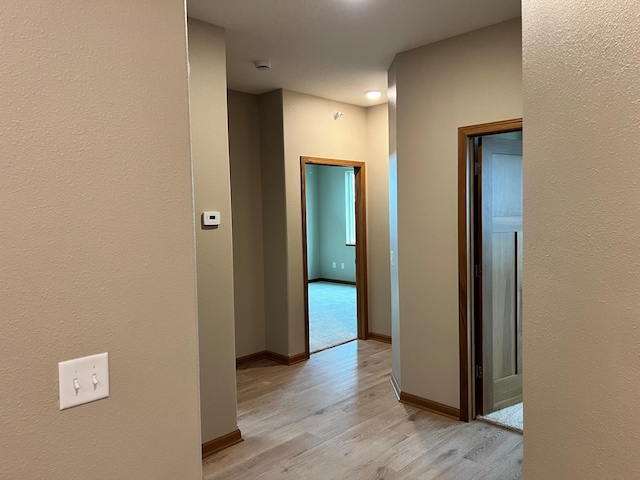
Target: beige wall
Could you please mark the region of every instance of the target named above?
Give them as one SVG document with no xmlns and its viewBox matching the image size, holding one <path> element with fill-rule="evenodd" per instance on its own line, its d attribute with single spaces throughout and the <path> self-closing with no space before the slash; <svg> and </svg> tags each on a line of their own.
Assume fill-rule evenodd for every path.
<svg viewBox="0 0 640 480">
<path fill-rule="evenodd" d="M 397 177 L 397 114 L 396 75 L 396 61 L 394 60 L 388 72 L 388 119 L 389 133 L 388 137 L 389 147 L 388 175 L 389 201 L 389 219 L 390 275 L 390 311 L 392 346 L 392 375 L 399 387 L 401 383 L 402 372 L 401 363 L 401 343 L 400 326 L 399 277 L 397 256 L 398 252 L 398 220 L 397 197 L 398 186 Z"/>
<path fill-rule="evenodd" d="M 197 270 L 202 440 L 205 443 L 237 429 L 234 329 L 234 304 L 229 162 L 227 124 L 227 102 L 225 46 L 224 30 L 197 20 L 188 19 L 189 41 L 191 128 L 196 224 L 196 248 Z M 221 225 L 217 228 L 202 228 L 201 215 L 204 210 L 221 211 Z"/>
<path fill-rule="evenodd" d="M 367 185 L 369 189 L 367 201 L 368 213 L 368 271 L 369 293 L 369 331 L 376 333 L 391 336 L 390 275 L 389 211 L 389 136 L 388 105 L 384 104 L 367 108 Z"/>
<path fill-rule="evenodd" d="M 638 291 L 640 280 L 638 245 L 640 238 L 640 176 L 638 128 L 640 124 L 640 27 L 637 2 L 601 0 L 586 3 L 575 0 L 561 2 L 538 0 L 523 3 L 523 82 L 525 117 L 524 148 L 524 220 L 525 224 L 524 311 L 525 474 L 528 480 L 559 478 L 603 479 L 638 477 L 638 416 L 640 363 L 638 358 L 640 302 Z"/>
<path fill-rule="evenodd" d="M 180 0 L 120 2 L 117 9 L 108 2 L 38 2 L 6 1 L 0 8 L 0 53 L 3 65 L 0 71 L 0 150 L 2 154 L 0 181 L 0 415 L 1 478 L 18 479 L 201 478 L 192 200 L 184 5 Z M 58 403 L 58 361 L 107 351 L 110 355 L 111 397 L 61 412 Z"/>
<path fill-rule="evenodd" d="M 393 318 L 399 323 L 401 347 L 401 390 L 448 406 L 459 407 L 457 202 L 457 130 L 461 126 L 508 119 L 522 116 L 521 69 L 521 20 L 516 19 L 399 54 L 394 61 L 396 84 L 397 174 L 399 318 Z"/>
<path fill-rule="evenodd" d="M 262 197 L 265 305 L 265 333 L 267 350 L 284 355 L 288 354 L 288 340 L 289 336 L 287 312 L 287 279 L 286 196 L 284 162 L 283 103 L 283 90 L 276 90 L 259 96 Z"/>
<path fill-rule="evenodd" d="M 321 165 L 307 164 L 305 176 L 306 212 L 307 236 L 307 248 L 308 278 L 311 280 L 321 278 L 321 261 L 320 232 L 319 223 L 320 217 L 319 206 L 320 192 L 318 188 Z"/>
<path fill-rule="evenodd" d="M 259 106 L 258 96 L 229 90 L 228 94 L 229 136 L 231 188 L 231 200 L 233 215 L 233 269 L 234 275 L 236 356 L 240 357 L 265 350 L 264 289 L 262 199 L 260 153 Z"/>
<path fill-rule="evenodd" d="M 367 109 L 285 90 L 283 94 L 283 109 L 287 218 L 287 255 L 289 339 L 288 354 L 304 353 L 304 288 L 302 258 L 300 156 L 308 156 L 365 161 L 369 164 L 375 161 L 384 162 L 383 166 L 375 165 L 373 178 L 380 180 L 387 168 L 386 149 L 373 160 L 369 158 Z M 373 246 L 377 239 L 369 232 L 370 263 L 376 266 L 380 275 L 388 277 L 389 270 L 380 269 L 379 264 L 388 265 L 388 250 L 380 253 L 385 247 Z M 380 187 L 368 179 L 368 198 L 380 197 L 387 194 L 387 181 Z M 385 122 L 379 118 L 384 114 L 380 109 L 372 114 L 372 123 L 377 132 Z M 374 221 L 376 234 L 385 236 L 380 240 L 388 245 L 388 229 Z M 376 292 L 384 289 L 378 285 L 378 279 L 369 276 L 370 290 Z M 344 111 L 344 116 L 338 120 L 333 120 L 333 111 Z M 383 324 L 382 313 L 376 323 Z M 384 147 L 384 141 L 377 143 L 380 148 Z M 375 258 L 373 254 L 381 255 L 383 259 Z M 388 136 L 383 130 L 380 135 Z"/>
</svg>

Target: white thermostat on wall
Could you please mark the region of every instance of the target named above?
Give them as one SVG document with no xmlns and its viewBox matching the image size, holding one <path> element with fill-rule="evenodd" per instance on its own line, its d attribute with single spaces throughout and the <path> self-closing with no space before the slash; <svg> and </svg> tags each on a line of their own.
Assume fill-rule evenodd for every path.
<svg viewBox="0 0 640 480">
<path fill-rule="evenodd" d="M 206 211 L 202 213 L 203 225 L 206 226 L 216 226 L 220 225 L 220 212 L 218 211 Z"/>
</svg>

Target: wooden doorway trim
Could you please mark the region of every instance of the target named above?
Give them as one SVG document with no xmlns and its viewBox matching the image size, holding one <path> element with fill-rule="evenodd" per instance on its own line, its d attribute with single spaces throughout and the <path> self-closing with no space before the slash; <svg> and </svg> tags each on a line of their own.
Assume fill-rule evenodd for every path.
<svg viewBox="0 0 640 480">
<path fill-rule="evenodd" d="M 472 291 L 469 287 L 472 283 L 470 262 L 473 258 L 471 235 L 473 231 L 473 204 L 471 184 L 473 177 L 470 148 L 472 139 L 476 137 L 522 130 L 523 123 L 522 118 L 508 120 L 461 127 L 458 130 L 458 255 L 459 277 L 459 353 L 460 385 L 460 420 L 467 422 L 472 418 L 472 399 L 475 375 L 473 361 L 472 335 L 473 325 L 473 303 L 478 300 L 472 297 Z"/>
<path fill-rule="evenodd" d="M 356 244 L 355 248 L 356 268 L 357 314 L 357 338 L 365 340 L 369 338 L 368 323 L 368 297 L 367 262 L 366 191 L 366 163 L 360 161 L 340 160 L 301 156 L 300 160 L 301 168 L 301 188 L 302 222 L 304 292 L 305 322 L 305 336 L 307 357 L 310 353 L 309 342 L 308 265 L 307 252 L 307 224 L 306 201 L 306 165 L 311 164 L 328 166 L 353 167 L 355 176 L 356 216 Z"/>
</svg>

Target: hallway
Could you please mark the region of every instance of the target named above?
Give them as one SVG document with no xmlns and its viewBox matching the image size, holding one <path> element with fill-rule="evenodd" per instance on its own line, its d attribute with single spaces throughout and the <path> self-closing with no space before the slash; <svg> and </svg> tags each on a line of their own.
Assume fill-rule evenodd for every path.
<svg viewBox="0 0 640 480">
<path fill-rule="evenodd" d="M 383 343 L 357 340 L 319 353 L 306 362 L 288 367 L 264 360 L 241 367 L 237 372 L 238 400 L 238 423 L 245 441 L 211 456 L 203 463 L 205 480 L 231 479 L 235 480 L 272 479 L 393 479 L 522 479 L 522 436 L 478 422 L 463 423 L 401 404 L 396 399 L 389 381 L 391 369 L 391 346 Z"/>
</svg>

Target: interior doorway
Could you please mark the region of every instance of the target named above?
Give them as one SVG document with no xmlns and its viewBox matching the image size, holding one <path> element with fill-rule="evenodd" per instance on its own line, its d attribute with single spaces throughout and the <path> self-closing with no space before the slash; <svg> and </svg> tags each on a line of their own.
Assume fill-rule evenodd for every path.
<svg viewBox="0 0 640 480">
<path fill-rule="evenodd" d="M 523 244 L 522 211 L 522 119 L 459 128 L 459 255 L 460 313 L 460 390 L 461 420 L 467 421 L 480 416 L 517 430 L 522 428 L 522 260 Z"/>
<path fill-rule="evenodd" d="M 364 162 L 315 158 L 301 156 L 302 212 L 305 320 L 306 344 L 307 353 L 313 353 L 357 338 L 366 340 L 368 329 L 366 254 L 366 182 Z M 318 192 L 323 192 L 325 201 L 318 201 Z"/>
</svg>

